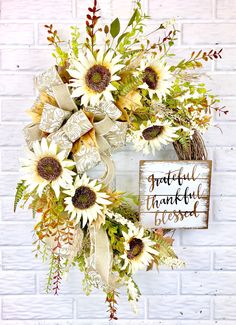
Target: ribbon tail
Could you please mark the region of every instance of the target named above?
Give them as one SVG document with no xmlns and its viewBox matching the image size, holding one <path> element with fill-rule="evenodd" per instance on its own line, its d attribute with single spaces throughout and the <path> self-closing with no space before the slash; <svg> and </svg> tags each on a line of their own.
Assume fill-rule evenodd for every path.
<svg viewBox="0 0 236 325">
<path fill-rule="evenodd" d="M 109 286 L 110 273 L 111 273 L 112 260 L 113 258 L 111 249 L 109 239 L 105 230 L 101 227 L 98 229 L 95 228 L 95 226 L 91 226 L 90 229 L 90 235 L 92 251 L 91 262 L 91 267 L 100 275 L 101 279 L 106 286 Z"/>
</svg>

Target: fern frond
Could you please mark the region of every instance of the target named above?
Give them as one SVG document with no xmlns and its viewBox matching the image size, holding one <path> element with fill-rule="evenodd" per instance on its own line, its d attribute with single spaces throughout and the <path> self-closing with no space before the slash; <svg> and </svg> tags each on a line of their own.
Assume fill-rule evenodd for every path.
<svg viewBox="0 0 236 325">
<path fill-rule="evenodd" d="M 181 145 L 182 146 L 184 151 L 185 151 L 189 150 L 191 143 L 190 137 L 187 135 L 186 136 L 180 137 L 178 140 L 178 141 Z"/>
<path fill-rule="evenodd" d="M 171 245 L 162 238 L 164 237 L 156 236 L 155 237 L 155 241 L 159 246 L 159 250 L 161 254 L 162 255 L 169 256 L 174 258 L 178 258 L 177 257 Z"/>
<path fill-rule="evenodd" d="M 18 204 L 22 198 L 27 187 L 24 180 L 21 181 L 17 184 L 15 197 L 14 202 L 14 212 L 15 212 L 18 205 Z"/>
<path fill-rule="evenodd" d="M 137 87 L 143 83 L 143 77 L 142 75 L 138 76 L 128 75 L 122 83 L 121 83 L 119 91 L 120 95 L 121 96 L 125 96 L 130 92 L 133 90 L 137 89 Z"/>
</svg>

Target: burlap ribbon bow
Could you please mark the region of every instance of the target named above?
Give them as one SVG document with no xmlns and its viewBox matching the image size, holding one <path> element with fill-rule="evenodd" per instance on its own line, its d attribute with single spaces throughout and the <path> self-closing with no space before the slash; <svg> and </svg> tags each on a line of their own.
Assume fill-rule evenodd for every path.
<svg viewBox="0 0 236 325">
<path fill-rule="evenodd" d="M 40 92 L 44 91 L 55 100 L 57 105 L 54 105 L 48 102 L 44 103 L 41 115 L 40 122 L 28 125 L 24 129 L 25 139 L 31 149 L 33 141 L 40 140 L 43 136 L 47 136 L 49 140 L 53 140 L 59 145 L 62 150 L 66 150 L 68 155 L 71 151 L 74 143 L 80 139 L 86 134 L 94 128 L 96 141 L 88 145 L 84 143 L 80 147 L 78 151 L 74 153 L 73 158 L 76 162 L 77 172 L 83 173 L 92 168 L 100 162 L 103 161 L 106 167 L 106 171 L 103 177 L 101 177 L 102 182 L 108 185 L 114 177 L 115 173 L 115 169 L 114 164 L 111 158 L 111 151 L 124 145 L 127 129 L 127 123 L 116 121 L 121 115 L 121 111 L 111 102 L 110 103 L 102 102 L 97 107 L 88 107 L 84 110 L 78 110 L 77 106 L 71 97 L 68 84 L 64 84 L 55 67 L 53 67 L 36 77 L 36 87 Z M 94 123 L 91 122 L 86 113 L 92 113 L 94 116 Z"/>
</svg>

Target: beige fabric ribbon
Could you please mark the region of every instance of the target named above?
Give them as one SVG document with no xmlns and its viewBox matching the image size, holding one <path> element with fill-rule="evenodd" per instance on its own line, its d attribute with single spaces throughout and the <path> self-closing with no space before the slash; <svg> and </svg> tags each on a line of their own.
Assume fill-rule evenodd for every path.
<svg viewBox="0 0 236 325">
<path fill-rule="evenodd" d="M 114 121 L 106 115 L 104 118 L 104 116 L 98 121 L 94 122 L 94 127 L 97 146 L 94 151 L 87 148 L 81 148 L 79 152 L 74 155 L 74 159 L 76 162 L 77 170 L 81 172 L 81 166 L 84 166 L 87 170 L 96 166 L 101 160 L 104 164 L 106 169 L 104 175 L 100 178 L 102 182 L 106 185 L 110 184 L 114 178 L 115 174 L 115 165 L 111 157 L 112 149 L 124 144 L 128 125 L 127 123 Z M 120 123 L 124 126 L 121 131 L 119 127 L 116 123 Z M 91 158 L 89 163 L 86 156 L 87 151 Z M 110 141 L 110 139 L 114 139 L 114 142 Z"/>
<path fill-rule="evenodd" d="M 62 150 L 66 150 L 68 155 L 72 148 L 73 144 L 85 134 L 94 128 L 96 137 L 97 147 L 95 143 L 93 150 L 85 150 L 82 147 L 81 151 L 73 155 L 76 162 L 78 172 L 82 173 L 93 167 L 98 163 L 102 161 L 106 169 L 105 174 L 101 177 L 101 181 L 107 186 L 111 183 L 115 175 L 115 165 L 111 158 L 111 154 L 112 150 L 124 145 L 128 123 L 116 121 L 121 115 L 121 111 L 112 102 L 108 103 L 102 102 L 96 107 L 88 107 L 85 111 L 92 112 L 95 116 L 95 121 L 93 125 L 83 110 L 79 110 L 71 96 L 69 89 L 68 84 L 64 84 L 58 73 L 57 68 L 54 66 L 36 77 L 36 86 L 39 91 L 43 91 L 55 99 L 58 107 L 48 103 L 44 104 L 40 123 L 27 126 L 24 130 L 26 140 L 31 150 L 32 147 L 32 141 L 39 140 L 44 136 L 48 136 L 49 140 L 54 141 L 59 145 Z M 83 162 L 86 158 L 86 163 Z"/>
<path fill-rule="evenodd" d="M 89 271 L 91 272 L 95 271 L 100 276 L 101 280 L 101 285 L 110 286 L 111 272 L 113 258 L 113 254 L 110 246 L 110 242 L 106 232 L 101 226 L 98 230 L 95 226 L 90 226 L 89 231 L 90 235 L 91 247 L 89 261 Z"/>
<path fill-rule="evenodd" d="M 89 273 L 92 275 L 96 282 L 97 287 L 105 288 L 106 292 L 117 289 L 122 286 L 122 282 L 118 275 L 114 274 L 112 271 L 113 257 L 113 253 L 108 236 L 105 230 L 101 227 L 97 230 L 95 226 L 90 226 L 89 229 L 90 238 L 91 246 L 90 251 L 90 255 L 88 259 L 88 263 Z"/>
</svg>

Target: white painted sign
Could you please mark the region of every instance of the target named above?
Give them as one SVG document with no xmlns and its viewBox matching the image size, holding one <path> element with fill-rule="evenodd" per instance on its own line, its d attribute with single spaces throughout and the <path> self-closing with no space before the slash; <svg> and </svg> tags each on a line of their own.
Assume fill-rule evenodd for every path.
<svg viewBox="0 0 236 325">
<path fill-rule="evenodd" d="M 210 194 L 210 190 L 212 161 L 140 161 L 140 216 L 142 225 L 148 228 L 164 228 L 168 229 L 181 228 L 208 228 L 208 221 Z"/>
</svg>

